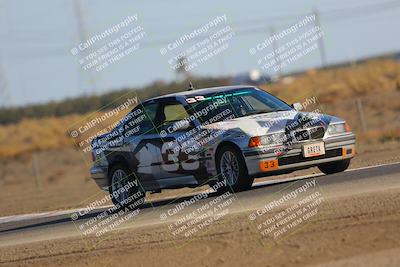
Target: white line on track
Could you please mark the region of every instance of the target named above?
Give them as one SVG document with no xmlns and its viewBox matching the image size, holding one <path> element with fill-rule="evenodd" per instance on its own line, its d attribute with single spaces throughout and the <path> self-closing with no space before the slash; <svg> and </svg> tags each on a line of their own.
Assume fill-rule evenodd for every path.
<svg viewBox="0 0 400 267">
<path fill-rule="evenodd" d="M 25 214 L 0 217 L 0 225 L 3 224 L 13 222 L 17 222 L 34 219 L 41 219 L 54 217 L 64 215 L 72 214 L 80 211 L 82 208 L 77 209 L 63 210 L 57 211 L 53 211 L 38 213 Z M 306 179 L 314 177 L 319 177 L 325 175 L 321 173 L 319 174 L 314 174 L 282 179 L 277 179 L 253 183 L 253 187 L 255 186 L 270 185 L 280 183 Z M 361 170 L 393 165 L 400 164 L 400 162 L 396 162 L 394 163 L 380 164 L 378 165 L 363 167 L 346 170 L 346 172 L 351 172 Z M 101 206 L 95 209 L 106 209 L 112 206 Z"/>
</svg>

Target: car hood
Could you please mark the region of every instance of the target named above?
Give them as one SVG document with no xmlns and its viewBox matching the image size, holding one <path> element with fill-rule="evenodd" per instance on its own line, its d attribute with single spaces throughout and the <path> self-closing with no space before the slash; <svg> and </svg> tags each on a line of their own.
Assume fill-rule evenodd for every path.
<svg viewBox="0 0 400 267">
<path fill-rule="evenodd" d="M 332 116 L 319 113 L 305 112 L 301 112 L 293 110 L 288 111 L 280 111 L 247 116 L 237 118 L 219 122 L 205 126 L 205 128 L 216 128 L 220 130 L 237 130 L 250 136 L 259 136 L 271 133 L 285 131 L 285 127 L 290 130 L 305 126 L 305 127 L 322 126 L 327 127 L 332 122 L 342 122 L 345 120 Z"/>
</svg>

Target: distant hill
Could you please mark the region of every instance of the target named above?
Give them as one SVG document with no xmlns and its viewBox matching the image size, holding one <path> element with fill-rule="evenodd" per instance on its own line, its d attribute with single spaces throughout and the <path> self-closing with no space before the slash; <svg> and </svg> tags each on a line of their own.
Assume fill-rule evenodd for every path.
<svg viewBox="0 0 400 267">
<path fill-rule="evenodd" d="M 168 83 L 160 82 L 155 82 L 147 86 L 140 88 L 130 88 L 118 90 L 98 95 L 84 95 L 77 97 L 55 102 L 51 102 L 43 104 L 38 104 L 21 107 L 0 108 L 0 124 L 2 125 L 16 123 L 27 118 L 39 118 L 52 116 L 59 117 L 74 114 L 83 114 L 100 109 L 106 106 L 111 109 L 114 108 L 125 101 L 129 97 L 137 96 L 142 100 L 143 100 L 160 95 L 187 90 L 189 82 L 186 81 Z M 199 78 L 190 80 L 196 88 L 225 85 L 229 85 L 229 78 L 225 77 L 219 78 Z"/>
</svg>

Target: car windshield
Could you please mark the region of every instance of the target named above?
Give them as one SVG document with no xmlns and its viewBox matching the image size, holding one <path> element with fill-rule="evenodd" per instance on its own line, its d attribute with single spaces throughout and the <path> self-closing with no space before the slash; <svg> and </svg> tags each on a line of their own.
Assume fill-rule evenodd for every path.
<svg viewBox="0 0 400 267">
<path fill-rule="evenodd" d="M 280 111 L 287 111 L 293 109 L 284 102 L 262 90 L 250 88 L 248 89 L 242 89 L 203 95 L 198 95 L 188 96 L 186 100 L 192 111 L 203 123 L 205 122 L 212 123 L 228 119 L 242 117 L 257 114 L 259 114 Z"/>
</svg>

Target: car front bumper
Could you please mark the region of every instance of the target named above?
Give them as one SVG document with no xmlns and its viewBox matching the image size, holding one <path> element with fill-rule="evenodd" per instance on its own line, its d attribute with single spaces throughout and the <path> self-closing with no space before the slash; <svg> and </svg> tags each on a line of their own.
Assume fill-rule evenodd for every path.
<svg viewBox="0 0 400 267">
<path fill-rule="evenodd" d="M 100 188 L 105 191 L 108 191 L 108 185 L 107 172 L 107 168 L 105 167 L 101 167 L 95 166 L 90 169 L 90 171 L 91 177 Z"/>
<path fill-rule="evenodd" d="M 274 147 L 265 149 L 261 148 L 253 149 L 246 149 L 243 153 L 248 170 L 249 175 L 259 176 L 268 174 L 289 172 L 293 170 L 316 166 L 322 163 L 337 161 L 354 157 L 355 153 L 355 138 L 354 134 L 350 133 L 342 135 L 328 138 L 321 140 L 314 140 L 306 142 L 311 143 L 321 141 L 325 142 L 325 154 L 320 156 L 305 158 L 302 153 L 302 145 L 305 143 L 297 143 L 288 151 L 278 157 L 275 152 L 278 147 Z M 270 167 L 266 169 L 265 166 L 266 162 L 270 163 Z"/>
</svg>

